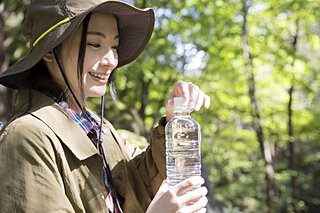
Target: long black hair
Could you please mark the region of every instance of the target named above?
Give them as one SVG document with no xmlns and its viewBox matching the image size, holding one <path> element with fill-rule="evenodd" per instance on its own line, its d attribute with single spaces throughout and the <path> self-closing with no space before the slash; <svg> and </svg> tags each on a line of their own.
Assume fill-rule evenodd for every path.
<svg viewBox="0 0 320 213">
<path fill-rule="evenodd" d="M 44 63 L 43 58 L 37 65 L 33 67 L 27 81 L 26 87 L 34 89 L 43 93 L 51 95 L 58 99 L 59 102 L 63 102 L 70 103 L 70 99 L 69 92 L 71 91 L 64 90 L 58 86 L 58 85 L 53 79 L 50 74 L 45 62 Z M 88 25 L 91 17 L 91 13 L 84 18 L 82 31 L 81 38 L 79 46 L 79 50 L 77 68 L 77 75 L 81 92 L 81 102 L 82 107 L 86 107 L 85 93 L 83 85 L 83 68 L 86 50 L 87 42 L 87 37 Z M 108 81 L 109 93 L 113 101 L 117 101 L 116 100 L 115 75 L 114 76 L 115 69 L 109 77 Z M 61 44 L 54 49 L 58 56 L 58 60 L 60 61 L 61 55 Z"/>
</svg>

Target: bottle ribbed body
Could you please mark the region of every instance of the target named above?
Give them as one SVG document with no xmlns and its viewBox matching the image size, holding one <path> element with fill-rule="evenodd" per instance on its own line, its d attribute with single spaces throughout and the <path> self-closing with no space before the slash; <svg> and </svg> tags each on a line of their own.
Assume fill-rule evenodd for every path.
<svg viewBox="0 0 320 213">
<path fill-rule="evenodd" d="M 200 127 L 197 121 L 192 118 L 188 112 L 184 111 L 179 111 L 175 113 L 176 115 L 172 120 L 168 122 L 165 128 L 166 136 L 166 159 L 167 179 L 169 187 L 173 186 L 189 177 L 196 176 L 201 176 L 201 150 L 200 152 L 201 136 Z"/>
</svg>

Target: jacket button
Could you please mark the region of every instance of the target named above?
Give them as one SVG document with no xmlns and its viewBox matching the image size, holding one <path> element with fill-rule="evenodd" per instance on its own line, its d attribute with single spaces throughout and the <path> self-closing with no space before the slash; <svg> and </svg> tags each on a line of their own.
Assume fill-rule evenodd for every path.
<svg viewBox="0 0 320 213">
<path fill-rule="evenodd" d="M 123 174 L 121 173 L 119 173 L 117 177 L 120 181 L 121 180 L 123 179 Z"/>
</svg>

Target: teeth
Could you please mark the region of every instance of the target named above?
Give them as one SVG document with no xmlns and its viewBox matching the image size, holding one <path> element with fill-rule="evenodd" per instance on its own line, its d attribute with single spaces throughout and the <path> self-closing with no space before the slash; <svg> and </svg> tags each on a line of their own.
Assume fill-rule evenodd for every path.
<svg viewBox="0 0 320 213">
<path fill-rule="evenodd" d="M 107 77 L 107 75 L 99 74 L 91 72 L 90 73 L 91 75 L 102 79 L 106 79 Z"/>
</svg>

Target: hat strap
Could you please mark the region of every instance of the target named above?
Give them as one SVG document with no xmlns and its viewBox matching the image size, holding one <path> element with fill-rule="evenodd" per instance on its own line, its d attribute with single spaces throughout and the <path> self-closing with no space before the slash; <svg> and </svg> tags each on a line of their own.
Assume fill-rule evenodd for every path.
<svg viewBox="0 0 320 213">
<path fill-rule="evenodd" d="M 80 109 L 83 115 L 88 121 L 90 120 L 87 115 L 87 114 L 84 110 L 80 103 L 76 97 L 72 89 L 71 88 L 71 87 L 63 70 L 60 62 L 55 48 L 54 47 L 53 52 L 54 56 L 56 60 L 58 67 L 62 75 L 67 87 L 74 99 L 76 103 Z"/>
<path fill-rule="evenodd" d="M 50 32 L 59 26 L 65 23 L 70 21 L 70 18 L 68 17 L 64 19 L 51 27 L 38 37 L 35 41 L 32 46 L 35 47 L 38 42 Z"/>
</svg>

